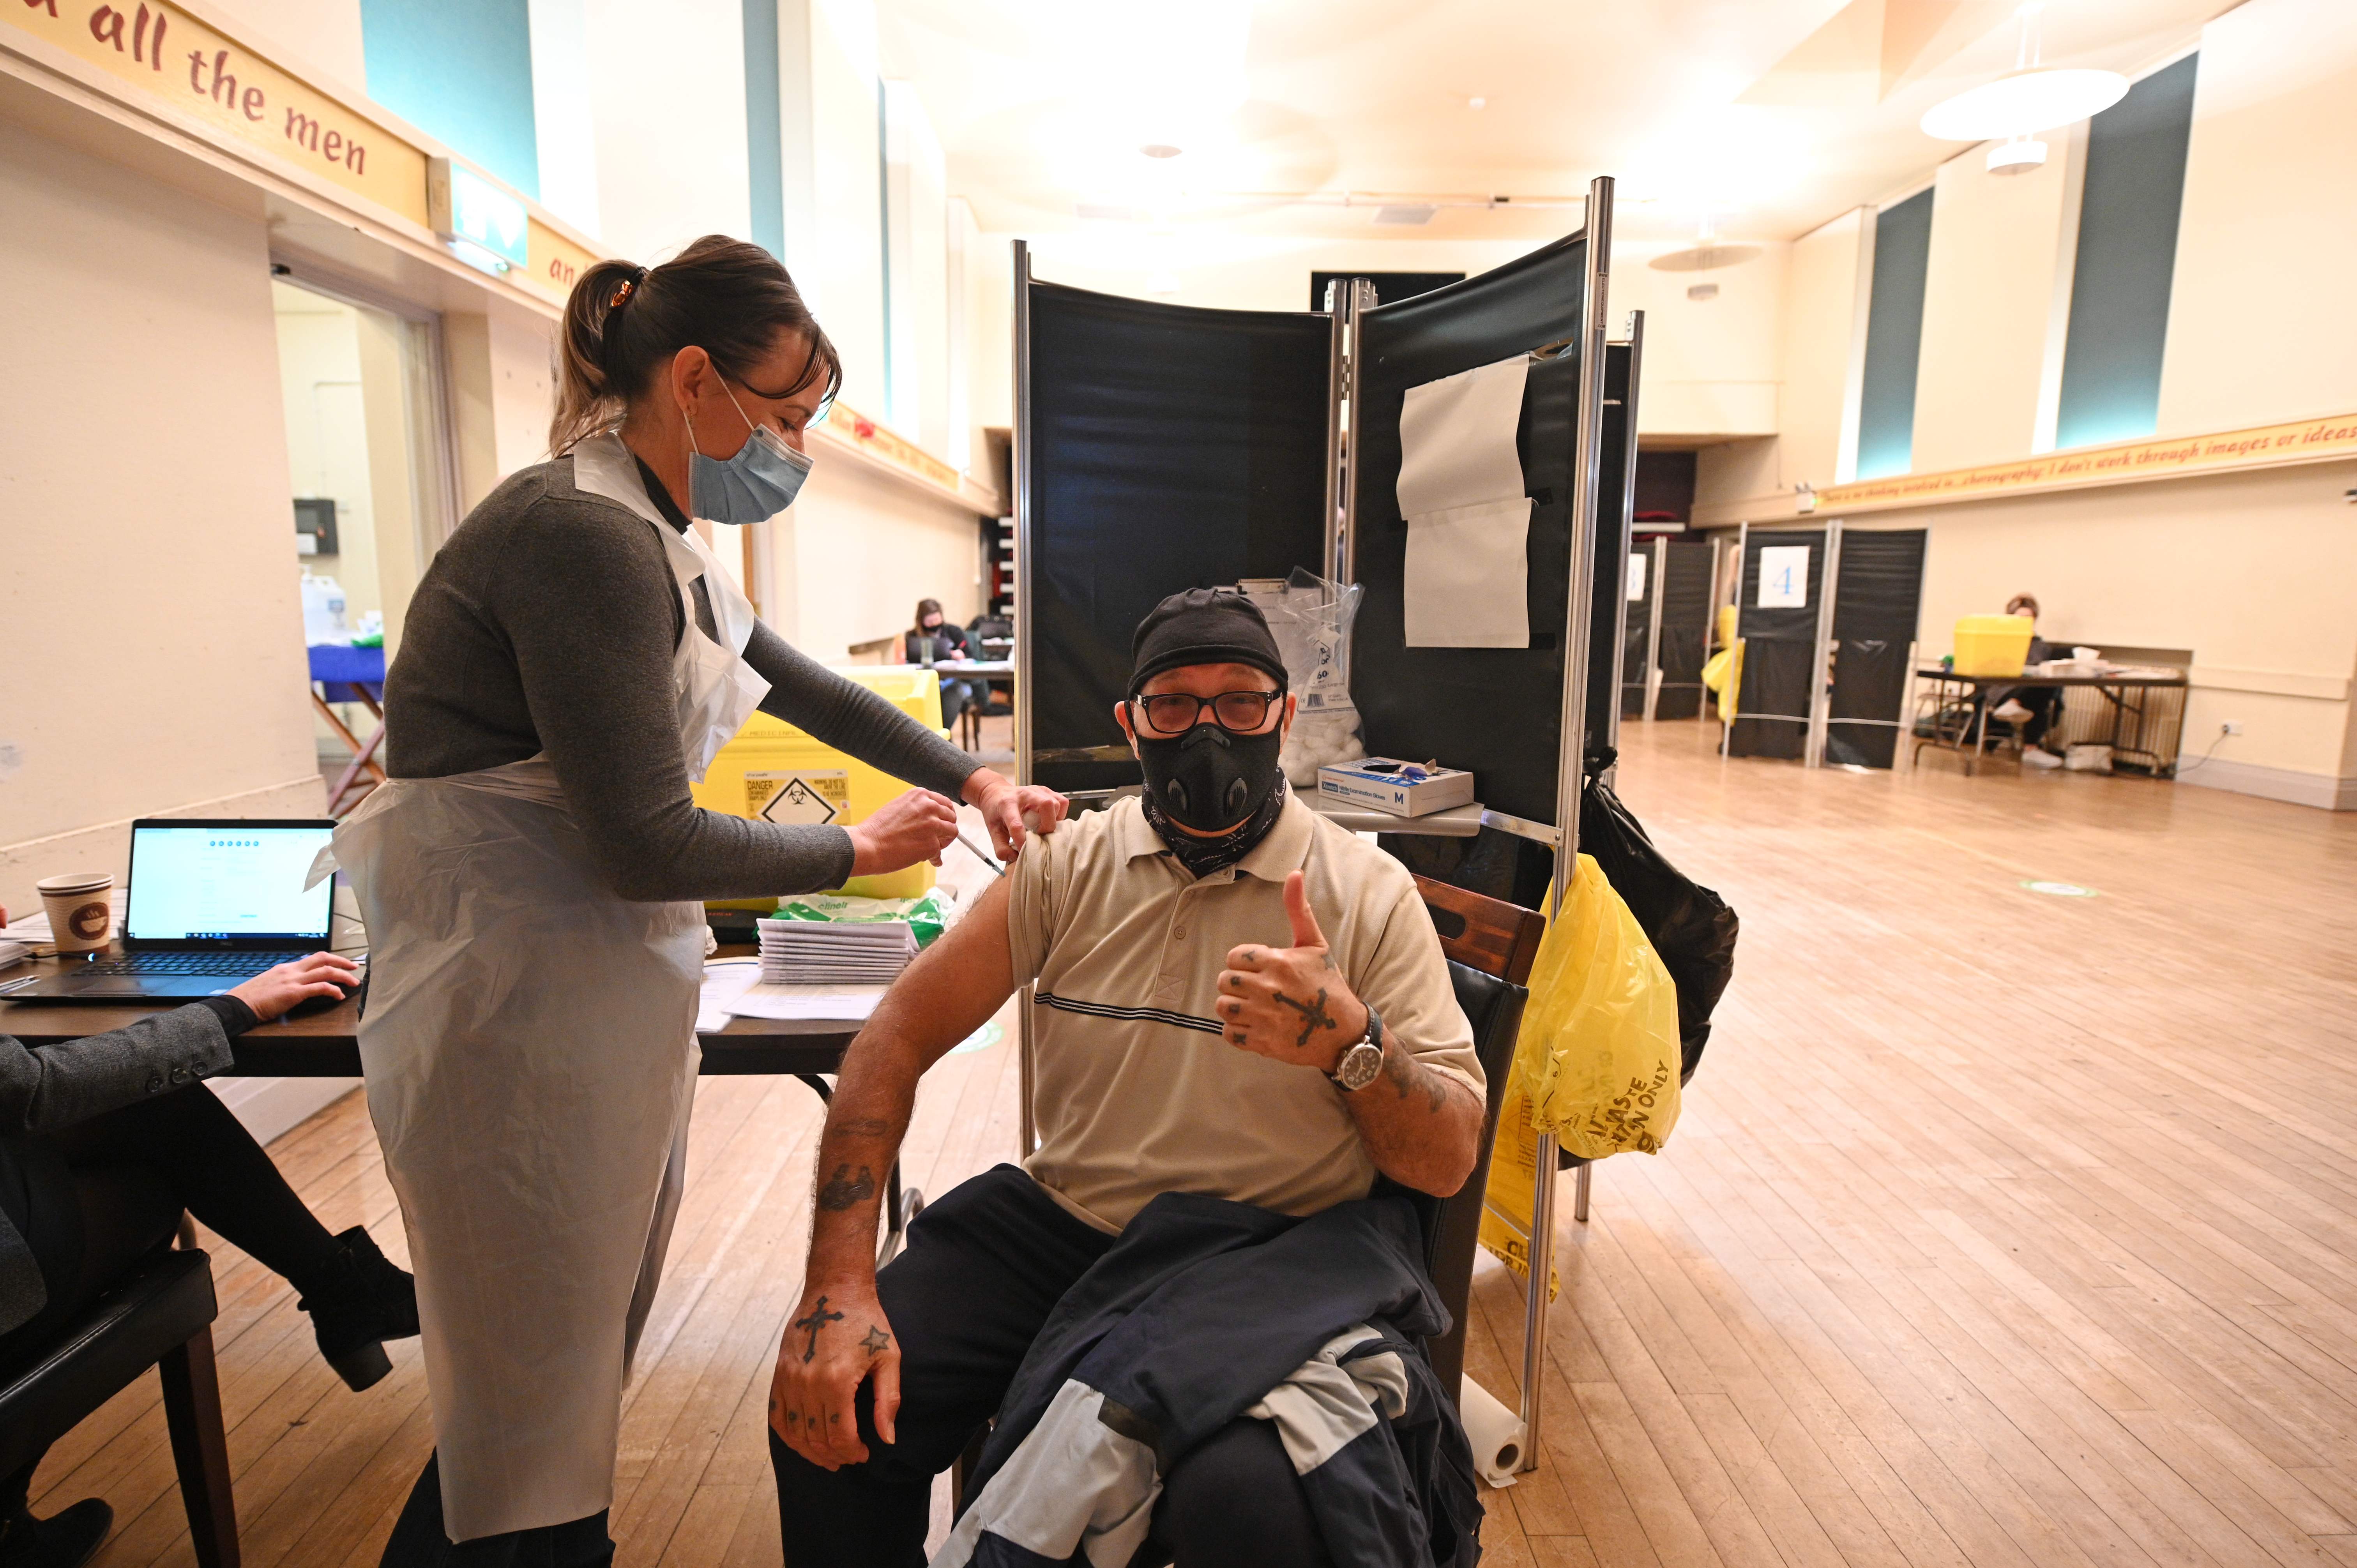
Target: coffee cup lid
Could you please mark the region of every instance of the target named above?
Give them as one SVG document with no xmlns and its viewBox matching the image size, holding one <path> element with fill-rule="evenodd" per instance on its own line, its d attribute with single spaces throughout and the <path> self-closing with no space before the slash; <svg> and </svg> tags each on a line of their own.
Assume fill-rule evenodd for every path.
<svg viewBox="0 0 2357 1568">
<path fill-rule="evenodd" d="M 109 885 L 113 881 L 111 874 L 100 872 L 83 872 L 59 875 L 37 881 L 37 888 L 43 894 L 68 895 L 92 891 Z"/>
</svg>

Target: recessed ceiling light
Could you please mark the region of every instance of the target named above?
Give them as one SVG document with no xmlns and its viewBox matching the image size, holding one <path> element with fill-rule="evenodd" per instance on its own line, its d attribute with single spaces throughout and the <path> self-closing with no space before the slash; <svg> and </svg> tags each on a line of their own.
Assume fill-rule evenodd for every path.
<svg viewBox="0 0 2357 1568">
<path fill-rule="evenodd" d="M 1719 285 L 1713 283 L 1693 285 L 1686 289 L 1686 298 L 1695 301 L 1705 301 L 1715 299 L 1719 295 Z"/>
<path fill-rule="evenodd" d="M 1468 108 L 1473 111 L 1480 111 L 1486 109 L 1486 98 L 1481 96 L 1475 96 L 1468 99 Z"/>
<path fill-rule="evenodd" d="M 1181 156 L 1183 149 L 1177 145 L 1166 143 L 1148 143 L 1139 146 L 1138 150 L 1143 156 L 1152 159 L 1166 160 Z"/>
</svg>

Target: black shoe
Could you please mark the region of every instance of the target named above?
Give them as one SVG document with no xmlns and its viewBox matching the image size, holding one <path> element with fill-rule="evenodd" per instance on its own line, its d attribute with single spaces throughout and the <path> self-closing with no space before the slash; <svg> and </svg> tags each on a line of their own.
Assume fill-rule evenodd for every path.
<svg viewBox="0 0 2357 1568">
<path fill-rule="evenodd" d="M 82 1568 L 105 1542 L 113 1522 L 113 1509 L 105 1501 L 95 1498 L 81 1500 L 47 1520 L 37 1520 L 23 1507 L 0 1525 L 0 1568 Z"/>
<path fill-rule="evenodd" d="M 339 1257 L 317 1274 L 295 1283 L 301 1294 L 296 1306 L 311 1315 L 320 1353 L 355 1392 L 371 1387 L 392 1370 L 382 1342 L 414 1336 L 419 1332 L 414 1278 L 386 1260 L 363 1227 L 355 1227 L 337 1236 Z"/>
</svg>

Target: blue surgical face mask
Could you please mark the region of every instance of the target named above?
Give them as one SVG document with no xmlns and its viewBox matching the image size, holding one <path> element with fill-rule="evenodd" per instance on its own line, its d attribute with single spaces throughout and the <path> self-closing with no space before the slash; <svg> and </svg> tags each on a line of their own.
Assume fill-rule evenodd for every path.
<svg viewBox="0 0 2357 1568">
<path fill-rule="evenodd" d="M 691 513 L 694 517 L 725 524 L 751 524 L 766 521 L 791 504 L 813 467 L 813 458 L 791 448 L 773 427 L 753 424 L 724 384 L 724 391 L 751 432 L 737 454 L 725 461 L 709 457 L 697 449 L 692 418 L 682 409 L 690 437 Z"/>
</svg>

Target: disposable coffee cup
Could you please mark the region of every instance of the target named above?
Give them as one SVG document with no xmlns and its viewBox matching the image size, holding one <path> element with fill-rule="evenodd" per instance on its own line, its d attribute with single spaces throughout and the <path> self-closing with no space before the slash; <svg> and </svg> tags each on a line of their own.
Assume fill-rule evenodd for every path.
<svg viewBox="0 0 2357 1568">
<path fill-rule="evenodd" d="M 108 945 L 113 923 L 111 874 L 88 872 L 50 876 L 36 883 L 48 915 L 54 944 L 60 956 L 74 955 L 103 950 Z"/>
</svg>

